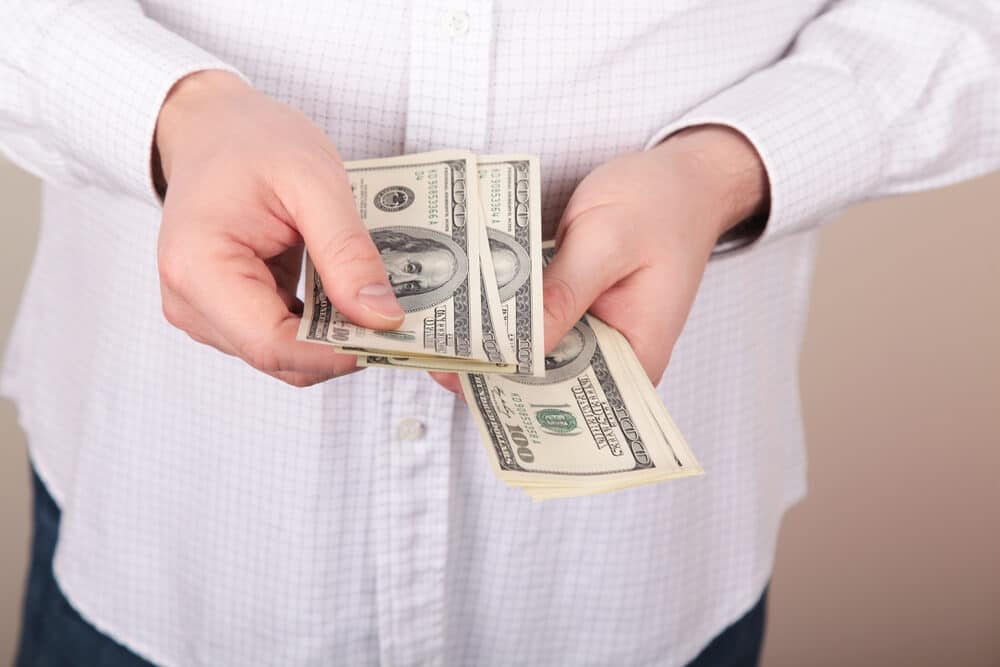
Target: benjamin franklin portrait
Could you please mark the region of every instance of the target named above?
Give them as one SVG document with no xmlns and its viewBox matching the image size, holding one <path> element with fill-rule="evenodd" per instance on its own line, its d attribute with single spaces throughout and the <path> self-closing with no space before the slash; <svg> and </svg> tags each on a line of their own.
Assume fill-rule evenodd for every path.
<svg viewBox="0 0 1000 667">
<path fill-rule="evenodd" d="M 505 233 L 489 228 L 487 232 L 490 250 L 496 276 L 500 300 L 505 301 L 513 297 L 529 278 L 531 270 L 531 262 L 526 250 L 517 242 L 515 238 Z"/>
<path fill-rule="evenodd" d="M 563 381 L 575 377 L 589 366 L 596 350 L 596 337 L 592 329 L 585 322 L 580 321 L 569 331 L 552 351 L 546 355 L 544 360 L 546 372 L 545 377 L 519 376 L 506 376 L 511 380 L 527 384 L 550 384 Z"/>
<path fill-rule="evenodd" d="M 432 230 L 406 227 L 390 227 L 371 230 L 371 237 L 380 254 L 394 292 L 404 312 L 413 312 L 434 306 L 448 299 L 465 280 L 468 274 L 468 259 L 465 252 L 447 235 Z"/>
<path fill-rule="evenodd" d="M 563 338 L 551 352 L 545 356 L 545 367 L 547 372 L 553 370 L 564 367 L 578 357 L 583 350 L 585 345 L 585 340 L 583 334 L 579 328 L 572 328 Z"/>
</svg>

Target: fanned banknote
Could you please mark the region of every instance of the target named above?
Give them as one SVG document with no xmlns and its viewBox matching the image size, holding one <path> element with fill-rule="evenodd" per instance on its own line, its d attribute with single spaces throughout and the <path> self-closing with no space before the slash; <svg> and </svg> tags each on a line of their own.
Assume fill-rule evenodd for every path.
<svg viewBox="0 0 1000 667">
<path fill-rule="evenodd" d="M 523 489 L 536 500 L 607 492 L 664 480 L 702 474 L 702 468 L 687 445 L 623 335 L 588 314 L 581 319 L 553 351 L 544 357 L 546 372 L 544 377 L 479 374 L 460 374 L 464 395 L 479 427 L 486 450 L 500 479 Z"/>
<path fill-rule="evenodd" d="M 482 336 L 484 352 L 493 365 L 513 365 L 515 361 L 515 353 L 505 328 L 501 326 L 502 320 L 501 304 L 497 282 L 497 277 L 492 254 L 490 250 L 481 206 L 472 206 L 478 215 L 480 227 L 479 238 L 480 264 L 482 288 Z"/>
<path fill-rule="evenodd" d="M 386 355 L 358 355 L 358 367 L 389 367 L 425 371 L 469 371 L 509 373 L 517 372 L 514 353 L 504 325 L 497 326 L 501 319 L 501 307 L 494 266 L 485 231 L 481 207 L 470 201 L 470 211 L 479 213 L 480 235 L 480 265 L 482 284 L 482 330 L 483 350 L 489 361 L 437 357 Z"/>
<path fill-rule="evenodd" d="M 437 359 L 429 365 L 422 356 L 378 354 L 359 357 L 359 365 L 462 372 L 505 373 L 540 376 L 544 374 L 543 351 L 543 314 L 541 296 L 541 228 L 539 171 L 536 157 L 522 155 L 478 156 L 478 201 L 483 228 L 480 235 L 484 298 L 482 320 L 483 342 L 487 359 Z M 500 303 L 493 304 L 495 293 Z M 477 203 L 470 200 L 470 210 Z"/>
<path fill-rule="evenodd" d="M 494 266 L 501 307 L 500 325 L 504 326 L 515 355 L 518 375 L 544 376 L 543 350 L 544 346 L 542 296 L 542 245 L 540 201 L 540 176 L 537 160 L 519 155 L 497 155 L 478 157 L 479 193 L 489 251 Z"/>
<path fill-rule="evenodd" d="M 481 297 L 480 246 L 481 221 L 477 208 L 470 212 L 470 205 L 478 206 L 478 182 L 475 155 L 462 151 L 443 151 L 431 153 L 345 163 L 358 211 L 379 251 L 395 293 L 406 315 L 401 326 L 393 331 L 378 331 L 355 325 L 335 309 L 322 288 L 322 281 L 307 257 L 304 311 L 298 339 L 329 344 L 349 352 L 470 358 L 490 361 L 484 351 L 482 335 L 483 302 Z"/>
</svg>

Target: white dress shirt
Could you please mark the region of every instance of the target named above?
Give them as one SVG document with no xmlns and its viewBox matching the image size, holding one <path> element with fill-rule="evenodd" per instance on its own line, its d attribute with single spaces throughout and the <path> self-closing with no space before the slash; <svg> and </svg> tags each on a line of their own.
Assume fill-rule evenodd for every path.
<svg viewBox="0 0 1000 667">
<path fill-rule="evenodd" d="M 1000 160 L 1000 3 L 989 1 L 660 0 L 484 1 L 5 0 L 0 7 L 0 144 L 8 156 L 46 179 L 38 253 L 5 361 L 2 391 L 17 401 L 34 464 L 63 510 L 55 573 L 70 602 L 95 626 L 153 662 L 172 665 L 681 665 L 755 602 L 769 578 L 781 514 L 806 490 L 797 372 L 818 223 L 858 199 L 941 185 L 993 169 Z M 301 391 L 282 384 L 170 328 L 162 316 L 154 254 L 160 214 L 149 176 L 150 146 L 159 105 L 177 78 L 202 68 L 230 68 L 315 120 L 349 160 L 458 146 L 487 153 L 523 151 L 541 154 L 545 224 L 549 234 L 576 183 L 595 166 L 622 152 L 651 145 L 678 128 L 708 121 L 736 126 L 754 142 L 769 170 L 773 208 L 763 237 L 747 249 L 713 259 L 659 392 L 706 469 L 706 476 L 593 497 L 534 504 L 495 478 L 466 407 L 420 372 L 370 370 Z"/>
</svg>

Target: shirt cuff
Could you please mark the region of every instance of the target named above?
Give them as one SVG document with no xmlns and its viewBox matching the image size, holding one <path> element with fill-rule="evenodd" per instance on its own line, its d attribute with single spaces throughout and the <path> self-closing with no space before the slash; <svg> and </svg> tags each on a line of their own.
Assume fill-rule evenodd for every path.
<svg viewBox="0 0 1000 667">
<path fill-rule="evenodd" d="M 159 205 L 151 170 L 151 153 L 160 107 L 174 83 L 192 72 L 208 69 L 226 70 L 245 78 L 232 67 L 143 15 L 139 7 L 122 12 L 124 3 L 75 3 L 62 12 L 45 33 L 44 41 L 37 49 L 43 81 L 39 102 L 43 120 L 69 161 L 74 178 L 116 192 L 123 192 L 155 205 Z"/>
<path fill-rule="evenodd" d="M 867 196 L 878 184 L 884 158 L 877 117 L 870 111 L 849 74 L 821 64 L 791 60 L 784 60 L 751 76 L 702 103 L 653 135 L 644 148 L 649 149 L 679 130 L 698 125 L 713 124 L 728 126 L 740 132 L 754 145 L 764 164 L 770 186 L 770 214 L 757 242 L 802 230 L 817 224 L 844 207 Z"/>
</svg>

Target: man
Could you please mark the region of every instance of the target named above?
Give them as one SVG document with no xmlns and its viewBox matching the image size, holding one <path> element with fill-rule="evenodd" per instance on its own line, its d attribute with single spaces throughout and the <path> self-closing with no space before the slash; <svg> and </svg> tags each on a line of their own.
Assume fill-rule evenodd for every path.
<svg viewBox="0 0 1000 667">
<path fill-rule="evenodd" d="M 21 664 L 303 665 L 307 664 L 610 665 L 754 664 L 762 635 L 763 601 L 781 514 L 805 491 L 796 366 L 818 224 L 852 201 L 948 183 L 1000 164 L 1000 9 L 995 2 L 938 0 L 562 3 L 301 3 L 21 0 L 0 8 L 0 132 L 5 153 L 47 180 L 38 256 L 6 361 L 3 390 L 17 400 L 41 484 Z M 379 253 L 357 215 L 341 161 L 446 147 L 489 153 L 529 151 L 542 155 L 544 221 L 560 250 L 545 274 L 546 346 L 549 352 L 587 309 L 625 334 L 706 467 L 705 477 L 600 496 L 534 505 L 497 482 L 481 453 L 470 414 L 452 394 L 411 373 L 353 372 L 355 360 L 296 341 L 298 268 L 305 245 L 337 310 L 362 325 L 391 330 L 404 315 Z M 389 208 L 406 203 L 398 191 L 384 200 Z"/>
</svg>

